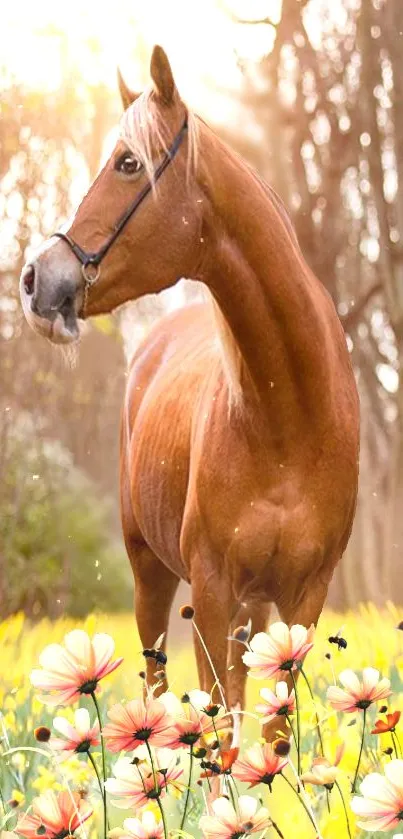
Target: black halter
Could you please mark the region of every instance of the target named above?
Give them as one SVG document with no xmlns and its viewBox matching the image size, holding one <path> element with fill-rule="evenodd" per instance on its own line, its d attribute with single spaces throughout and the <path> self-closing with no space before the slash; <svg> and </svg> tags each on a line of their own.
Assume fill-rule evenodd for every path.
<svg viewBox="0 0 403 839">
<path fill-rule="evenodd" d="M 53 235 L 65 241 L 69 246 L 81 264 L 83 277 L 85 282 L 85 296 L 89 288 L 100 278 L 100 263 L 131 217 L 144 200 L 169 164 L 176 155 L 187 129 L 187 118 L 160 163 L 154 171 L 152 179 L 146 183 L 140 192 L 118 220 L 112 233 L 106 241 L 97 252 L 87 252 L 67 234 L 62 232 L 57 232 Z"/>
</svg>

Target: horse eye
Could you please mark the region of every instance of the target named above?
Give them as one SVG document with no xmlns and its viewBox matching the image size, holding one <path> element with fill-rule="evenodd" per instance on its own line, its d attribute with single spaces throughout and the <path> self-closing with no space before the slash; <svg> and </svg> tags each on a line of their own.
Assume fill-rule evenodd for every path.
<svg viewBox="0 0 403 839">
<path fill-rule="evenodd" d="M 127 175 L 132 175 L 140 171 L 142 165 L 130 152 L 126 152 L 119 157 L 115 164 L 115 169 L 120 172 Z"/>
</svg>

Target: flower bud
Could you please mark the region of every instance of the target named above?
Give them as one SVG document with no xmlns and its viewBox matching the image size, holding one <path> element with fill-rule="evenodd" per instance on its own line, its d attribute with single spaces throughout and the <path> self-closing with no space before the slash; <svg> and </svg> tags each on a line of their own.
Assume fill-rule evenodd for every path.
<svg viewBox="0 0 403 839">
<path fill-rule="evenodd" d="M 7 804 L 10 809 L 16 809 L 19 805 L 21 803 L 14 798 L 7 800 Z"/>
<path fill-rule="evenodd" d="M 180 607 L 179 611 L 180 617 L 184 619 L 185 620 L 192 620 L 194 616 L 194 608 L 190 605 L 185 605 L 181 607 Z"/>
<path fill-rule="evenodd" d="M 47 727 L 42 726 L 35 728 L 34 733 L 35 738 L 38 742 L 45 743 L 49 742 L 51 735 L 51 730 Z"/>
<path fill-rule="evenodd" d="M 214 704 L 211 704 L 204 708 L 205 713 L 210 717 L 212 718 L 216 717 L 219 712 L 219 706 Z"/>
<path fill-rule="evenodd" d="M 277 756 L 284 757 L 288 755 L 291 749 L 291 745 L 289 740 L 284 738 L 277 738 L 272 744 L 273 750 Z"/>
</svg>

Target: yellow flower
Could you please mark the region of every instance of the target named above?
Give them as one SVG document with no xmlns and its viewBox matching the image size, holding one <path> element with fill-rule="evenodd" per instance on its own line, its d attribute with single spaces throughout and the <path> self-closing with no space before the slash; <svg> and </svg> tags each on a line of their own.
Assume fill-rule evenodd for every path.
<svg viewBox="0 0 403 839">
<path fill-rule="evenodd" d="M 63 789 L 63 785 L 58 781 L 54 772 L 41 764 L 38 768 L 38 775 L 36 779 L 32 782 L 32 787 L 37 790 L 41 794 L 45 792 L 50 789 L 54 790 L 59 791 Z"/>
</svg>

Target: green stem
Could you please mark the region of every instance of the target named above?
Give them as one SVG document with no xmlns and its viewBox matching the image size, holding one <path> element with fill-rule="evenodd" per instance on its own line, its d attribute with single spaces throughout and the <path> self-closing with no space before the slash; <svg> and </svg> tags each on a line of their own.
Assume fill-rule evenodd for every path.
<svg viewBox="0 0 403 839">
<path fill-rule="evenodd" d="M 188 785 L 187 790 L 184 809 L 183 815 L 182 817 L 180 829 L 183 831 L 186 819 L 189 801 L 192 777 L 193 762 L 194 758 L 193 753 L 193 746 L 190 746 L 190 753 L 189 774 Z"/>
<path fill-rule="evenodd" d="M 366 709 L 363 709 L 363 722 L 361 742 L 358 760 L 354 778 L 352 786 L 352 793 L 356 793 L 356 785 L 360 764 L 363 750 L 365 734 L 366 716 Z"/>
<path fill-rule="evenodd" d="M 0 800 L 4 816 L 6 816 L 6 809 L 3 794 L 2 789 L 0 784 Z"/>
<path fill-rule="evenodd" d="M 270 817 L 271 825 L 272 826 L 274 830 L 280 838 L 281 839 L 285 839 L 284 835 L 280 829 L 279 828 L 276 822 Z"/>
<path fill-rule="evenodd" d="M 296 680 L 293 671 L 290 671 L 294 689 L 296 705 L 297 729 L 297 773 L 299 777 L 301 773 L 301 757 L 300 753 L 301 743 L 300 718 L 299 701 Z"/>
<path fill-rule="evenodd" d="M 281 771 L 281 775 L 295 795 L 296 795 L 298 799 L 302 805 L 310 820 L 312 824 L 315 829 L 316 834 L 318 834 L 318 830 L 314 820 L 310 812 L 303 799 L 293 785 Z"/>
<path fill-rule="evenodd" d="M 399 759 L 399 755 L 396 740 L 393 732 L 392 730 L 390 731 L 392 742 L 393 748 L 397 759 Z"/>
<path fill-rule="evenodd" d="M 292 734 L 294 742 L 295 742 L 296 749 L 298 749 L 298 743 L 295 731 L 290 715 L 287 712 L 286 717 L 287 721 L 291 729 Z"/>
<path fill-rule="evenodd" d="M 93 767 L 98 783 L 98 784 L 101 794 L 102 799 L 104 795 L 104 792 L 101 778 L 93 756 L 89 750 L 87 753 L 90 761 Z"/>
<path fill-rule="evenodd" d="M 147 791 L 145 785 L 144 780 L 142 775 L 138 764 L 135 764 L 140 778 L 145 796 L 148 797 L 147 795 Z"/>
<path fill-rule="evenodd" d="M 106 768 L 106 760 L 104 739 L 102 735 L 102 720 L 100 710 L 97 699 L 94 692 L 92 692 L 91 695 L 94 703 L 99 724 L 101 740 L 102 765 L 103 775 L 103 779 L 104 783 L 103 785 L 102 794 L 104 813 L 104 835 L 105 839 L 106 839 L 107 835 L 107 827 L 108 823 L 107 810 L 107 801 L 105 785 L 107 779 Z"/>
<path fill-rule="evenodd" d="M 335 786 L 337 787 L 342 803 L 344 811 L 347 828 L 349 837 L 349 839 L 352 839 L 350 827 L 349 822 L 348 814 L 343 794 L 340 786 L 338 782 L 335 779 Z"/>
<path fill-rule="evenodd" d="M 231 772 L 228 776 L 228 777 L 231 782 L 231 784 L 235 790 L 236 796 L 238 800 L 239 798 L 239 790 L 238 790 L 236 782 Z"/>
<path fill-rule="evenodd" d="M 303 668 L 301 666 L 300 670 L 307 685 L 313 704 L 315 709 L 315 713 L 317 725 L 317 729 L 320 745 L 321 753 L 324 758 L 324 749 L 321 731 L 319 718 L 313 693 L 308 679 Z"/>
<path fill-rule="evenodd" d="M 396 730 L 394 730 L 393 735 L 393 736 L 397 743 L 400 754 L 400 758 L 402 755 L 402 751 L 401 746 Z M 398 753 L 396 749 L 396 755 L 398 755 Z"/>
<path fill-rule="evenodd" d="M 226 787 L 228 791 L 231 801 L 233 807 L 236 813 L 238 813 L 238 809 L 236 799 L 235 801 L 234 793 L 232 787 L 232 786 L 229 781 L 229 776 L 224 776 L 226 779 Z"/>
<path fill-rule="evenodd" d="M 159 787 L 157 783 L 157 778 L 152 753 L 148 740 L 145 741 L 145 742 L 150 759 L 152 770 L 154 782 L 154 788 L 156 793 L 160 792 L 159 791 Z"/>
<path fill-rule="evenodd" d="M 212 718 L 212 723 L 214 732 L 216 737 L 218 751 L 220 752 L 221 755 L 222 750 L 220 742 L 219 737 L 215 723 L 215 721 L 213 717 Z"/>
<path fill-rule="evenodd" d="M 168 839 L 168 833 L 165 815 L 164 810 L 161 803 L 160 796 L 158 796 L 157 799 L 158 804 L 160 811 L 162 819 L 164 832 L 164 839 Z"/>
</svg>

